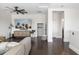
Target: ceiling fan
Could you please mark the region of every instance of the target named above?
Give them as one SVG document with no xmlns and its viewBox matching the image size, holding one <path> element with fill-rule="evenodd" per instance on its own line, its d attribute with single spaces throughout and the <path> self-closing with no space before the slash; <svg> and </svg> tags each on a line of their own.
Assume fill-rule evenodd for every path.
<svg viewBox="0 0 79 59">
<path fill-rule="evenodd" d="M 16 14 L 25 14 L 29 12 L 25 11 L 25 9 L 21 9 L 17 6 L 13 7 L 15 8 L 5 7 L 11 10 L 13 11 L 11 12 L 16 12 Z"/>
</svg>

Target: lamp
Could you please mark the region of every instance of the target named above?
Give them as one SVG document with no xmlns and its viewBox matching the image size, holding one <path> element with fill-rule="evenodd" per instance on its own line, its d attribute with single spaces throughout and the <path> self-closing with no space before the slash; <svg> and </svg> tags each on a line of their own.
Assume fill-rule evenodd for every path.
<svg viewBox="0 0 79 59">
<path fill-rule="evenodd" d="M 13 29 L 11 28 L 14 27 L 11 23 L 9 26 L 9 29 Z"/>
<path fill-rule="evenodd" d="M 14 27 L 11 23 L 9 26 L 10 31 L 9 34 L 10 39 L 12 37 L 11 33 L 12 31 L 12 27 Z M 12 39 L 11 40 L 12 42 Z"/>
</svg>

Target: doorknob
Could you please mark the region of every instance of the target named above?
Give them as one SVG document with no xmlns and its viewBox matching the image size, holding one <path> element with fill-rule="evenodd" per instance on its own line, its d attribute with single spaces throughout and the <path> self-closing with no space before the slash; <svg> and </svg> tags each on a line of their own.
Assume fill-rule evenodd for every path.
<svg viewBox="0 0 79 59">
<path fill-rule="evenodd" d="M 72 32 L 72 35 L 74 35 L 74 32 Z"/>
</svg>

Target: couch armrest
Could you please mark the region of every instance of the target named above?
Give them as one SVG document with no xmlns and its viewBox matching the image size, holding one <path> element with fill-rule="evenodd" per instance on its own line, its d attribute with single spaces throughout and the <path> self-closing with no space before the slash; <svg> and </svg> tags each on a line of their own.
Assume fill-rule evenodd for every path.
<svg viewBox="0 0 79 59">
<path fill-rule="evenodd" d="M 22 44 L 19 45 L 12 48 L 3 55 L 24 55 L 24 45 Z"/>
<path fill-rule="evenodd" d="M 19 42 L 22 44 L 24 44 L 25 50 L 25 55 L 28 55 L 31 49 L 31 37 L 27 37 L 25 38 L 21 41 Z"/>
<path fill-rule="evenodd" d="M 28 55 L 31 49 L 31 37 L 28 37 L 24 38 L 24 39 L 20 41 L 20 45 L 16 46 L 12 48 L 3 55 Z"/>
</svg>

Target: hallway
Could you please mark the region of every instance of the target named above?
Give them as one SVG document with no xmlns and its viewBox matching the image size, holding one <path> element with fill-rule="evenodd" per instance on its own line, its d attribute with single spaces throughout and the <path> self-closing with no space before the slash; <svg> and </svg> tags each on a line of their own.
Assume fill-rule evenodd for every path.
<svg viewBox="0 0 79 59">
<path fill-rule="evenodd" d="M 53 43 L 47 43 L 47 41 L 41 40 L 41 37 L 37 37 L 39 38 L 34 38 L 32 44 L 32 48 L 30 54 L 31 55 L 77 55 L 75 52 L 68 48 L 68 45 L 67 47 L 68 44 L 64 44 L 64 47 L 62 41 L 62 40 L 58 38 L 59 39 L 54 38 L 53 41 Z"/>
</svg>

